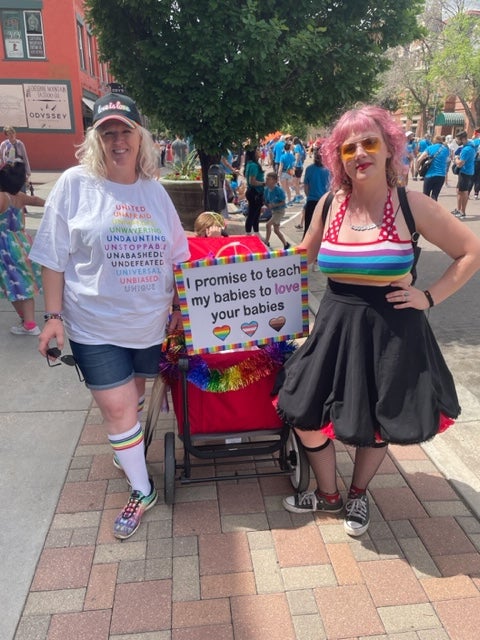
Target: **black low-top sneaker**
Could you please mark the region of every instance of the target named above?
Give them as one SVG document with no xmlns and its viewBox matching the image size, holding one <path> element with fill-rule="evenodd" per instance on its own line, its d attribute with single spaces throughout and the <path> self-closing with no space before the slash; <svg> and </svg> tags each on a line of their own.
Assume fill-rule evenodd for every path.
<svg viewBox="0 0 480 640">
<path fill-rule="evenodd" d="M 283 501 L 283 505 L 285 509 L 293 513 L 314 512 L 319 511 L 336 513 L 342 510 L 343 506 L 343 500 L 340 496 L 334 503 L 330 502 L 323 497 L 318 495 L 316 491 L 306 491 L 284 498 Z"/>
<path fill-rule="evenodd" d="M 370 517 L 369 516 L 369 502 L 366 494 L 362 494 L 355 498 L 348 498 L 345 509 L 346 513 L 344 521 L 344 530 L 350 535 L 356 537 L 361 535 L 366 532 L 369 526 Z"/>
</svg>

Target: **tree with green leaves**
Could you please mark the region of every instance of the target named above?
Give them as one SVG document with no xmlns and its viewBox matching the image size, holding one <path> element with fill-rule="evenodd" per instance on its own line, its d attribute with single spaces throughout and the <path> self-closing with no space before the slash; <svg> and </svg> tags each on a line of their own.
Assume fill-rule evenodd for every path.
<svg viewBox="0 0 480 640">
<path fill-rule="evenodd" d="M 126 86 L 146 114 L 155 115 L 171 130 L 190 136 L 199 151 L 204 177 L 209 164 L 234 141 L 255 140 L 281 127 L 284 122 L 298 118 L 306 122 L 327 123 L 341 110 L 359 100 L 371 101 L 379 73 L 388 63 L 383 55 L 387 48 L 411 41 L 419 35 L 416 17 L 423 7 L 423 0 L 294 0 L 85 0 L 88 15 L 103 54 L 117 80 Z"/>
<path fill-rule="evenodd" d="M 460 12 L 449 19 L 442 33 L 442 46 L 434 56 L 429 76 L 431 81 L 436 82 L 438 87 L 443 89 L 445 95 L 456 95 L 461 102 L 472 127 L 476 127 L 480 121 L 480 17 L 464 12 Z M 473 103 L 473 111 L 471 107 Z"/>
</svg>

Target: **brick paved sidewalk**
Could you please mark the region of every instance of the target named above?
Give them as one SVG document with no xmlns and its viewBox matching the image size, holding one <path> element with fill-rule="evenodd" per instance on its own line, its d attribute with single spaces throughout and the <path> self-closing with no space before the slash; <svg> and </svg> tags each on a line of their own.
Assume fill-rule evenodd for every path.
<svg viewBox="0 0 480 640">
<path fill-rule="evenodd" d="M 146 514 L 139 530 L 129 541 L 116 541 L 111 532 L 114 519 L 129 494 L 123 474 L 113 467 L 111 448 L 107 443 L 98 409 L 91 406 L 40 557 L 15 640 L 319 640 L 323 639 L 428 640 L 474 640 L 479 637 L 480 585 L 480 525 L 419 446 L 393 447 L 371 485 L 372 522 L 367 534 L 356 540 L 345 535 L 341 516 L 291 514 L 283 510 L 280 499 L 292 490 L 287 477 L 200 484 L 177 487 L 174 508 L 160 502 Z M 149 464 L 159 491 L 163 493 L 163 438 L 165 431 L 175 429 L 172 413 L 161 415 L 149 453 Z M 337 443 L 340 489 L 344 493 L 352 471 L 352 450 Z"/>
</svg>

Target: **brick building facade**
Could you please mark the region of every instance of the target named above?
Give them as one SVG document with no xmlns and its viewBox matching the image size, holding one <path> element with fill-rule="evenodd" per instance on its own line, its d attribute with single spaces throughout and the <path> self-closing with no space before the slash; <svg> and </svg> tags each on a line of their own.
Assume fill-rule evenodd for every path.
<svg viewBox="0 0 480 640">
<path fill-rule="evenodd" d="M 108 85 L 112 80 L 106 64 L 100 62 L 96 40 L 86 20 L 82 0 L 0 0 L 0 128 L 10 124 L 17 130 L 18 136 L 26 145 L 31 165 L 34 170 L 62 170 L 75 164 L 75 147 L 82 141 L 85 129 L 91 122 L 93 101 L 109 90 Z"/>
</svg>

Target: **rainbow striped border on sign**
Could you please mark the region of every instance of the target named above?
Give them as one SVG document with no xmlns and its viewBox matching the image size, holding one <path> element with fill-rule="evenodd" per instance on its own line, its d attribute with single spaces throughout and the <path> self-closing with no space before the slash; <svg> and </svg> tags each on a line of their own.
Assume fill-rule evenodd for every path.
<svg viewBox="0 0 480 640">
<path fill-rule="evenodd" d="M 308 333 L 308 273 L 306 252 L 295 248 L 285 250 L 275 250 L 264 253 L 252 253 L 215 257 L 210 256 L 197 260 L 180 263 L 173 268 L 180 302 L 186 347 L 188 355 L 214 353 L 227 350 L 242 349 L 305 337 Z M 230 266 L 242 281 L 241 287 L 236 279 L 228 291 L 222 293 L 228 275 L 220 267 Z M 254 282 L 254 273 L 262 275 L 263 285 Z M 243 267 L 249 262 L 258 268 L 249 271 Z M 248 280 L 248 272 L 252 280 Z"/>
</svg>

